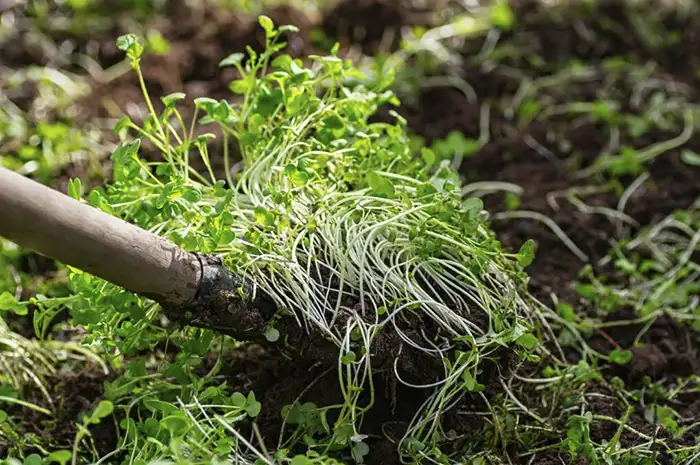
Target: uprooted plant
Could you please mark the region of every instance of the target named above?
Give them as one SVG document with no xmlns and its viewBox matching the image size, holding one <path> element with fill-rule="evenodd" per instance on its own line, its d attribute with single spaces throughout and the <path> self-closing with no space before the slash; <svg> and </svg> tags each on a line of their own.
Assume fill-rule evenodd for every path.
<svg viewBox="0 0 700 465">
<path fill-rule="evenodd" d="M 89 332 L 86 342 L 100 345 L 118 367 L 123 357 L 172 338 L 191 355 L 167 375 L 192 377 L 213 340 L 211 330 L 236 335 L 258 333 L 271 345 L 300 354 L 310 344 L 320 344 L 337 358 L 335 371 L 342 404 L 313 407 L 318 422 L 308 422 L 272 457 L 253 427 L 254 441 L 245 440 L 236 425 L 260 411 L 254 395 L 227 397 L 219 387 L 192 386 L 186 398 L 176 397 L 182 410 L 145 398 L 160 388 L 141 368 L 127 367 L 134 376 L 129 389 L 112 389 L 112 400 L 124 396 L 121 451 L 145 461 L 139 434 L 160 438 L 163 445 L 152 453 L 169 455 L 158 428 L 172 440 L 179 434 L 179 445 L 170 444 L 170 454 L 233 454 L 243 463 L 273 463 L 301 450 L 306 464 L 327 457 L 363 459 L 368 449 L 362 427 L 363 418 L 375 403 L 375 385 L 380 376 L 428 392 L 397 446 L 404 461 L 419 462 L 423 458 L 450 464 L 461 449 L 440 420 L 466 395 L 485 397 L 479 380 L 486 365 L 498 366 L 504 348 L 534 361 L 538 338 L 523 268 L 532 261 L 533 243 L 529 242 L 516 254 L 505 252 L 488 227 L 488 217 L 479 198 L 463 198 L 459 176 L 429 148 L 413 147 L 398 113 L 394 124 L 369 121 L 381 105 L 399 103 L 387 87 L 367 88 L 352 64 L 335 56 L 310 56 L 312 66 L 278 53 L 283 47 L 279 36 L 291 26 L 276 28 L 267 17 L 259 18 L 268 40 L 266 52 L 230 55 L 220 65 L 235 67 L 241 76 L 229 86 L 240 97 L 236 103 L 198 98 L 192 124 L 185 124 L 176 106 L 185 94 L 175 94 L 162 98 L 164 110 L 158 114 L 141 79 L 149 116 L 142 126 L 123 118 L 114 130 L 123 135 L 134 131 L 140 138 L 123 142 L 113 154 L 113 183 L 88 195 L 89 204 L 170 239 L 187 250 L 211 254 L 251 284 L 240 288 L 241 297 L 263 296 L 275 305 L 241 321 L 215 321 L 194 311 L 182 316 L 162 311 L 159 305 L 73 268 L 69 279 L 75 294 L 60 301 Z M 139 76 L 142 47 L 133 34 L 117 40 Z M 164 415 L 158 425 L 135 424 L 132 408 Z M 148 162 L 137 155 L 143 140 L 162 153 L 162 161 Z M 172 328 L 172 320 L 206 329 L 197 335 Z M 410 371 L 410 358 L 430 360 L 428 371 Z M 196 134 L 197 115 L 202 125 L 212 125 L 219 134 Z M 82 187 L 75 181 L 68 187 L 72 196 L 82 199 Z M 300 410 L 285 411 L 289 423 Z M 132 396 L 139 385 L 144 395 Z M 210 383 L 217 366 L 205 378 Z"/>
</svg>

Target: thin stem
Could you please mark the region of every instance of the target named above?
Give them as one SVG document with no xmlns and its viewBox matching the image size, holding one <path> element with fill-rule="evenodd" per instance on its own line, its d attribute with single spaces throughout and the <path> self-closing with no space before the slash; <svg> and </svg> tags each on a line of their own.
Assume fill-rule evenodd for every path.
<svg viewBox="0 0 700 465">
<path fill-rule="evenodd" d="M 624 426 L 626 425 L 630 417 L 634 410 L 635 407 L 629 406 L 626 411 L 622 419 L 621 419 L 617 430 L 613 437 L 610 441 L 606 449 L 606 454 L 611 455 L 620 439 Z"/>
<path fill-rule="evenodd" d="M 575 244 L 553 220 L 546 216 L 538 212 L 521 210 L 517 211 L 501 212 L 493 214 L 492 218 L 496 220 L 517 219 L 530 219 L 542 222 L 544 224 L 549 227 L 552 231 L 567 247 L 575 255 L 581 260 L 585 262 L 589 261 L 588 256 L 578 247 Z"/>
</svg>

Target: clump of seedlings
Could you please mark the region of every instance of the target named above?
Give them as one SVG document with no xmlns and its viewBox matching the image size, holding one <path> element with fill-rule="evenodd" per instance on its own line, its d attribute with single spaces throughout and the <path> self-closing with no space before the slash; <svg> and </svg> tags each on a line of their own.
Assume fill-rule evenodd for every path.
<svg viewBox="0 0 700 465">
<path fill-rule="evenodd" d="M 386 87 L 368 88 L 352 65 L 334 55 L 309 57 L 310 65 L 281 54 L 280 34 L 292 26 L 275 27 L 266 16 L 259 19 L 268 39 L 265 53 L 233 54 L 220 64 L 235 67 L 240 76 L 229 86 L 240 98 L 234 103 L 203 98 L 195 99 L 199 123 L 211 126 L 212 133 L 195 135 L 196 121 L 186 125 L 176 107 L 185 94 L 175 94 L 162 98 L 165 110 L 157 115 L 144 85 L 144 95 L 151 114 L 142 126 L 123 118 L 114 130 L 123 135 L 134 131 L 140 138 L 122 142 L 113 155 L 113 183 L 89 193 L 88 203 L 168 238 L 187 250 L 214 255 L 247 282 L 239 289 L 242 297 L 264 297 L 273 306 L 253 310 L 258 313 L 244 322 L 216 322 L 194 310 L 180 321 L 232 335 L 263 335 L 267 343 L 303 358 L 312 344 L 335 359 L 334 368 L 342 404 L 314 407 L 319 423 L 310 424 L 285 451 L 306 443 L 305 463 L 317 463 L 313 457 L 343 457 L 344 451 L 361 463 L 368 450 L 362 419 L 374 406 L 378 381 L 404 385 L 427 392 L 397 446 L 405 462 L 435 461 L 448 464 L 460 459 L 458 447 L 447 445 L 455 435 L 443 427 L 442 418 L 466 396 L 484 396 L 481 380 L 486 365 L 498 370 L 504 350 L 535 361 L 538 338 L 523 268 L 533 260 L 533 242 L 526 243 L 518 254 L 505 252 L 488 227 L 488 217 L 479 198 L 463 198 L 459 176 L 429 148 L 412 146 L 401 117 L 394 113 L 395 123 L 369 122 L 380 106 L 399 102 Z M 152 347 L 169 337 L 173 317 L 154 303 L 73 269 L 70 278 L 76 297 L 64 301 L 74 320 L 90 332 L 86 342 L 100 343 L 118 366 L 121 356 Z M 218 418 L 235 437 L 240 463 L 274 463 L 271 453 L 236 432 L 235 423 L 258 412 L 254 398 L 235 399 L 230 416 Z M 190 396 L 185 411 L 199 413 L 187 416 L 201 439 L 210 438 L 204 425 L 214 426 L 213 414 Z M 138 75 L 143 48 L 135 36 L 127 35 L 118 40 Z M 163 160 L 150 163 L 137 156 L 142 142 L 160 150 Z M 68 190 L 75 198 L 82 198 L 80 182 L 72 182 Z M 121 422 L 129 440 L 133 424 Z M 210 348 L 205 345 L 192 351 L 202 356 Z M 125 441 L 134 455 L 139 444 Z M 134 408 L 140 399 L 131 399 L 128 408 Z"/>
<path fill-rule="evenodd" d="M 488 463 L 504 463 L 503 456 L 530 464 L 556 457 L 568 457 L 572 463 L 582 460 L 592 464 L 652 465 L 663 458 L 667 463 L 690 464 L 700 459 L 697 416 L 694 410 L 700 385 L 697 352 L 699 270 L 697 258 L 699 217 L 697 201 L 687 209 L 677 211 L 653 225 L 641 229 L 632 237 L 619 240 L 594 271 L 591 265 L 585 266 L 573 286 L 582 303 L 560 301 L 555 304 L 558 315 L 547 314 L 546 318 L 557 336 L 547 342 L 555 349 L 537 364 L 524 359 L 514 367 L 508 378 L 502 379 L 503 391 L 491 393 L 488 406 L 472 399 L 460 407 L 458 414 L 463 419 L 480 417 L 482 424 L 472 435 L 467 456 L 478 457 Z M 569 363 L 560 364 L 551 355 L 560 352 Z M 498 449 L 507 445 L 513 450 L 504 454 Z"/>
</svg>

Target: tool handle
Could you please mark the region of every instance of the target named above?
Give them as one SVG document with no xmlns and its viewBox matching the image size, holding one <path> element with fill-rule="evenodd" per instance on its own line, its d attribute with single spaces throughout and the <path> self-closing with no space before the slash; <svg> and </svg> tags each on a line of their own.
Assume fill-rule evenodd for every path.
<svg viewBox="0 0 700 465">
<path fill-rule="evenodd" d="M 133 292 L 167 305 L 178 306 L 191 300 L 197 292 L 202 273 L 202 264 L 198 255 L 187 252 L 168 240 L 108 214 L 5 168 L 0 167 L 0 235 L 19 245 L 89 273 Z"/>
</svg>

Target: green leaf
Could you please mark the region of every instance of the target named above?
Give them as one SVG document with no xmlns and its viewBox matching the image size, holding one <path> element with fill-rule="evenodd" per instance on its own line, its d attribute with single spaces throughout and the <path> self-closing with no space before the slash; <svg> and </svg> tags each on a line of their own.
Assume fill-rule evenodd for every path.
<svg viewBox="0 0 700 465">
<path fill-rule="evenodd" d="M 28 312 L 28 303 L 18 302 L 12 294 L 8 291 L 4 291 L 0 296 L 0 311 L 12 311 L 18 315 L 26 315 Z"/>
<path fill-rule="evenodd" d="M 700 154 L 697 153 L 690 150 L 683 150 L 681 153 L 681 157 L 682 161 L 688 165 L 695 166 L 700 166 Z"/>
<path fill-rule="evenodd" d="M 159 31 L 153 30 L 148 33 L 146 37 L 146 46 L 148 50 L 158 55 L 164 56 L 168 54 L 170 50 L 170 41 L 163 36 Z"/>
<path fill-rule="evenodd" d="M 242 393 L 238 392 L 234 392 L 231 396 L 231 400 L 233 405 L 237 407 L 244 408 L 246 405 L 246 398 Z"/>
<path fill-rule="evenodd" d="M 518 110 L 518 116 L 525 121 L 529 121 L 536 116 L 540 109 L 540 103 L 536 100 L 525 100 L 520 106 Z"/>
<path fill-rule="evenodd" d="M 195 106 L 206 111 L 209 113 L 213 107 L 219 103 L 218 101 L 208 97 L 199 97 L 194 100 Z"/>
<path fill-rule="evenodd" d="M 310 177 L 308 173 L 301 171 L 295 171 L 289 178 L 292 182 L 294 184 L 298 187 L 301 187 L 305 185 L 308 181 Z"/>
<path fill-rule="evenodd" d="M 122 51 L 128 50 L 133 43 L 137 42 L 137 37 L 133 34 L 127 34 L 118 37 L 116 43 L 117 48 Z"/>
<path fill-rule="evenodd" d="M 65 465 L 70 461 L 72 457 L 72 453 L 67 450 L 58 450 L 60 451 L 55 451 L 50 454 L 46 459 L 51 463 L 56 462 L 61 465 Z"/>
<path fill-rule="evenodd" d="M 0 424 L 3 423 L 7 420 L 8 416 L 8 415 L 4 410 L 0 410 Z"/>
<path fill-rule="evenodd" d="M 246 94 L 251 87 L 249 81 L 245 79 L 233 80 L 229 85 L 229 88 L 233 93 L 241 95 Z"/>
<path fill-rule="evenodd" d="M 239 66 L 242 62 L 244 58 L 244 53 L 233 53 L 219 62 L 219 67 L 235 66 Z"/>
<path fill-rule="evenodd" d="M 202 145 L 206 145 L 208 141 L 216 139 L 216 135 L 212 133 L 205 133 L 199 135 L 195 138 L 195 142 Z"/>
<path fill-rule="evenodd" d="M 515 15 L 509 4 L 508 0 L 499 0 L 493 7 L 491 14 L 491 20 L 494 26 L 503 30 L 510 30 L 515 22 Z"/>
<path fill-rule="evenodd" d="M 110 157 L 114 162 L 122 164 L 127 164 L 136 158 L 141 142 L 139 138 L 135 140 L 122 142 L 113 152 Z"/>
<path fill-rule="evenodd" d="M 421 148 L 421 156 L 423 160 L 428 166 L 432 166 L 435 162 L 436 160 L 436 156 L 434 151 L 426 147 L 422 147 L 424 148 Z"/>
<path fill-rule="evenodd" d="M 598 293 L 596 286 L 590 284 L 574 283 L 573 286 L 575 291 L 582 297 L 588 300 L 593 300 L 597 297 Z"/>
<path fill-rule="evenodd" d="M 297 26 L 291 25 L 283 25 L 278 28 L 278 29 L 280 33 L 289 32 L 299 32 L 300 30 Z"/>
<path fill-rule="evenodd" d="M 621 147 L 619 155 L 607 158 L 600 158 L 603 163 L 607 163 L 606 168 L 612 175 L 638 174 L 642 168 L 642 160 L 637 150 L 630 147 Z"/>
<path fill-rule="evenodd" d="M 24 465 L 42 465 L 42 457 L 37 454 L 31 454 L 24 459 Z"/>
<path fill-rule="evenodd" d="M 225 197 L 230 190 L 225 187 L 225 181 L 223 180 L 219 180 L 215 183 L 214 188 L 214 195 L 217 197 Z"/>
<path fill-rule="evenodd" d="M 265 118 L 261 115 L 256 113 L 250 117 L 248 121 L 249 127 L 249 131 L 254 134 L 258 134 L 262 132 L 263 129 L 266 124 Z"/>
<path fill-rule="evenodd" d="M 102 419 L 112 414 L 114 407 L 112 402 L 106 400 L 102 400 L 95 409 L 91 415 L 89 419 L 89 423 L 99 423 L 101 419 Z"/>
<path fill-rule="evenodd" d="M 270 342 L 275 342 L 279 340 L 280 334 L 279 330 L 273 327 L 271 327 L 266 331 L 265 336 L 266 340 Z"/>
<path fill-rule="evenodd" d="M 341 358 L 341 362 L 344 364 L 348 365 L 356 361 L 356 355 L 353 351 L 349 351 L 342 357 Z"/>
<path fill-rule="evenodd" d="M 469 157 L 475 154 L 479 149 L 480 144 L 477 140 L 470 138 L 466 138 L 463 133 L 456 131 L 451 131 L 445 138 L 434 141 L 431 147 L 438 159 L 447 160 L 451 160 L 458 154 L 465 157 Z"/>
<path fill-rule="evenodd" d="M 322 124 L 324 128 L 327 128 L 333 130 L 341 130 L 345 129 L 345 123 L 341 117 L 335 112 L 332 112 L 322 120 Z M 342 131 L 337 134 L 342 134 Z"/>
<path fill-rule="evenodd" d="M 413 453 L 417 453 L 422 451 L 425 450 L 426 445 L 423 442 L 416 439 L 411 439 L 408 444 L 410 449 Z"/>
<path fill-rule="evenodd" d="M 262 26 L 266 33 L 266 37 L 271 37 L 274 31 L 274 24 L 273 22 L 268 16 L 264 15 L 260 15 L 258 19 L 259 24 Z"/>
<path fill-rule="evenodd" d="M 505 195 L 505 200 L 506 206 L 508 210 L 516 210 L 521 204 L 521 200 L 519 196 L 511 192 L 507 192 Z"/>
<path fill-rule="evenodd" d="M 609 361 L 610 361 L 619 365 L 626 365 L 630 363 L 633 357 L 632 352 L 628 350 L 621 350 L 615 349 L 610 353 L 608 357 Z"/>
<path fill-rule="evenodd" d="M 529 350 L 533 349 L 537 345 L 539 341 L 537 337 L 530 333 L 527 333 L 520 336 L 516 341 L 517 344 Z"/>
<path fill-rule="evenodd" d="M 388 179 L 373 171 L 367 172 L 366 179 L 368 184 L 374 193 L 377 197 L 390 198 L 394 197 L 395 190 L 393 184 Z"/>
<path fill-rule="evenodd" d="M 221 99 L 217 105 L 213 107 L 212 115 L 217 121 L 224 122 L 228 119 L 231 109 L 227 101 Z"/>
<path fill-rule="evenodd" d="M 173 107 L 178 101 L 183 100 L 186 96 L 186 94 L 181 92 L 175 92 L 177 93 L 172 93 L 163 97 L 161 97 L 161 100 L 166 107 Z"/>
<path fill-rule="evenodd" d="M 616 268 L 620 270 L 629 275 L 632 275 L 636 270 L 636 265 L 624 257 L 619 259 L 614 262 Z"/>
<path fill-rule="evenodd" d="M 312 460 L 304 456 L 298 455 L 291 460 L 291 465 L 313 465 L 314 463 Z"/>
<path fill-rule="evenodd" d="M 275 222 L 275 218 L 274 214 L 269 211 L 264 207 L 259 206 L 254 209 L 253 217 L 261 225 L 265 227 L 269 227 L 274 226 Z"/>
<path fill-rule="evenodd" d="M 462 374 L 462 376 L 464 383 L 464 387 L 470 392 L 480 392 L 486 387 L 478 382 L 473 376 L 469 370 L 465 370 Z"/>
<path fill-rule="evenodd" d="M 193 203 L 197 203 L 201 201 L 202 197 L 202 193 L 199 187 L 192 185 L 183 187 L 182 192 L 182 197 L 187 200 Z"/>
<path fill-rule="evenodd" d="M 634 118 L 629 125 L 629 132 L 631 137 L 636 139 L 644 135 L 649 129 L 649 123 L 643 118 Z"/>
<path fill-rule="evenodd" d="M 529 239 L 521 246 L 517 255 L 517 261 L 520 266 L 524 268 L 532 264 L 534 260 L 534 256 L 535 242 L 533 239 Z"/>
<path fill-rule="evenodd" d="M 478 214 L 482 211 L 484 207 L 483 200 L 479 198 L 474 197 L 467 199 L 463 202 L 462 207 L 469 215 L 470 218 L 473 219 L 477 218 Z"/>
<path fill-rule="evenodd" d="M 560 315 L 565 321 L 570 322 L 575 322 L 576 318 L 575 312 L 571 305 L 561 302 L 557 304 L 557 309 Z"/>
<path fill-rule="evenodd" d="M 178 436 L 183 434 L 188 431 L 189 427 L 189 423 L 188 418 L 185 414 L 181 412 L 176 412 L 178 413 L 169 416 L 163 419 L 160 423 L 166 430 L 170 431 L 173 436 Z"/>
<path fill-rule="evenodd" d="M 610 121 L 614 115 L 617 108 L 615 104 L 611 102 L 602 101 L 593 103 L 592 108 L 592 113 L 595 120 L 600 121 Z"/>
<path fill-rule="evenodd" d="M 364 463 L 364 457 L 369 454 L 370 447 L 366 443 L 362 442 L 359 442 L 354 445 L 353 450 L 353 455 L 357 463 Z"/>
<path fill-rule="evenodd" d="M 80 178 L 75 178 L 68 181 L 68 186 L 67 191 L 69 196 L 77 200 L 80 200 L 82 196 L 82 184 Z"/>
<path fill-rule="evenodd" d="M 133 61 L 138 60 L 141 56 L 143 52 L 143 47 L 135 34 L 127 34 L 119 37 L 116 42 L 117 48 L 121 50 L 126 52 L 127 57 Z"/>
<path fill-rule="evenodd" d="M 261 409 L 261 403 L 256 400 L 255 395 L 252 390 L 247 397 L 245 409 L 247 414 L 251 417 L 256 417 L 260 413 Z"/>
<path fill-rule="evenodd" d="M 674 434 L 678 429 L 678 424 L 677 419 L 679 415 L 675 410 L 669 407 L 654 404 L 646 408 L 644 413 L 644 417 L 650 424 L 661 425 Z"/>
<path fill-rule="evenodd" d="M 161 412 L 165 414 L 169 414 L 179 411 L 179 408 L 171 403 L 152 398 L 143 400 L 144 404 L 147 408 L 153 412 Z"/>
<path fill-rule="evenodd" d="M 126 129 L 133 125 L 133 124 L 129 117 L 125 116 L 122 116 L 115 124 L 112 130 L 114 133 L 118 133 L 125 129 Z"/>
</svg>

